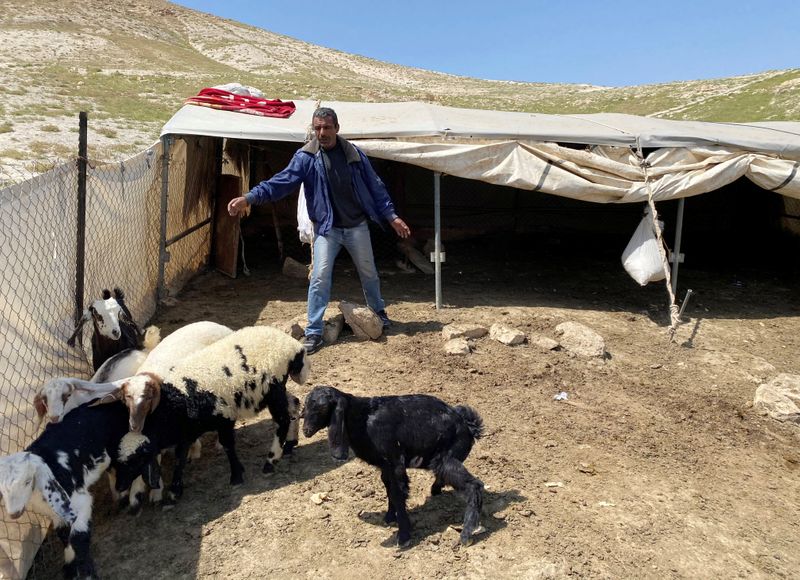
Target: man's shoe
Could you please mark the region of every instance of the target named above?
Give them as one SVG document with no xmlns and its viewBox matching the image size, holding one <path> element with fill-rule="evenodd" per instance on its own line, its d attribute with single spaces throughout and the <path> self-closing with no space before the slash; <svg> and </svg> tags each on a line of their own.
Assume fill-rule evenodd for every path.
<svg viewBox="0 0 800 580">
<path fill-rule="evenodd" d="M 388 328 L 392 326 L 392 322 L 387 315 L 385 310 L 380 310 L 382 311 L 377 312 L 377 315 L 381 321 L 384 329 Z"/>
<path fill-rule="evenodd" d="M 323 339 L 321 335 L 306 335 L 303 340 L 302 344 L 306 351 L 309 355 L 314 353 L 318 351 L 323 345 Z"/>
</svg>

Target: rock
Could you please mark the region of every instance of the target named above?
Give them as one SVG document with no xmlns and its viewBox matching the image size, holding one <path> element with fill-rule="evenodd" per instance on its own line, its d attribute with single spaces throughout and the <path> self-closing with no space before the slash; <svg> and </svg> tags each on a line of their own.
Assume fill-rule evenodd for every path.
<svg viewBox="0 0 800 580">
<path fill-rule="evenodd" d="M 395 260 L 395 264 L 400 272 L 404 273 L 409 274 L 415 273 L 416 271 L 406 260 L 400 259 Z"/>
<path fill-rule="evenodd" d="M 560 345 L 557 341 L 545 336 L 537 334 L 531 334 L 528 338 L 529 344 L 539 347 L 543 350 L 550 351 L 558 349 Z"/>
<path fill-rule="evenodd" d="M 307 279 L 309 274 L 309 267 L 290 257 L 284 259 L 282 270 L 283 275 L 293 278 L 303 279 Z"/>
<path fill-rule="evenodd" d="M 323 339 L 325 344 L 332 344 L 336 342 L 344 326 L 344 317 L 341 313 L 333 316 L 325 320 L 323 330 Z"/>
<path fill-rule="evenodd" d="M 379 338 L 383 332 L 383 327 L 382 322 L 374 312 L 370 308 L 352 303 L 344 301 L 339 304 L 339 308 L 344 317 L 344 321 L 353 331 L 354 335 L 358 338 L 363 340 Z"/>
<path fill-rule="evenodd" d="M 565 322 L 558 325 L 555 330 L 556 334 L 560 337 L 560 343 L 562 347 L 571 352 L 581 356 L 592 357 L 605 357 L 605 346 L 604 339 L 593 330 L 579 323 L 573 322 Z"/>
<path fill-rule="evenodd" d="M 526 335 L 522 332 L 504 325 L 494 323 L 490 329 L 490 338 L 500 342 L 509 346 L 514 346 L 524 343 L 526 339 Z"/>
<path fill-rule="evenodd" d="M 444 327 L 442 330 L 442 334 L 445 340 L 449 340 L 462 337 L 466 338 L 475 339 L 483 337 L 489 332 L 487 328 L 483 326 L 475 324 L 466 324 L 454 323 Z"/>
<path fill-rule="evenodd" d="M 307 325 L 307 321 L 306 316 L 302 315 L 294 318 L 288 321 L 280 323 L 281 322 L 277 322 L 273 325 L 287 334 L 291 335 L 294 339 L 299 340 L 304 336 L 305 328 Z"/>
<path fill-rule="evenodd" d="M 761 384 L 756 390 L 753 404 L 762 414 L 766 414 L 779 421 L 794 423 L 800 425 L 800 376 L 782 373 L 767 383 Z"/>
<path fill-rule="evenodd" d="M 329 499 L 329 494 L 326 492 L 321 492 L 312 494 L 310 498 L 312 502 L 317 505 L 321 505 L 325 501 Z"/>
<path fill-rule="evenodd" d="M 398 248 L 408 260 L 410 262 L 420 270 L 427 274 L 434 274 L 434 266 L 431 265 L 428 258 L 413 246 L 410 240 L 403 240 L 397 243 Z"/>
<path fill-rule="evenodd" d="M 466 338 L 460 337 L 459 338 L 455 338 L 448 341 L 444 344 L 444 349 L 447 354 L 458 355 L 468 355 L 471 351 L 471 347 Z"/>
</svg>

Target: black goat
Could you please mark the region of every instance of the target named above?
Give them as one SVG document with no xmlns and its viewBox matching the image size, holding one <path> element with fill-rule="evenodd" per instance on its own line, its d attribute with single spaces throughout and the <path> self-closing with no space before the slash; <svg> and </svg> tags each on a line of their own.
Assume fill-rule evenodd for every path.
<svg viewBox="0 0 800 580">
<path fill-rule="evenodd" d="M 437 496 L 446 484 L 466 496 L 467 505 L 461 537 L 462 544 L 468 545 L 474 532 L 479 525 L 483 494 L 483 483 L 470 474 L 463 464 L 475 441 L 481 437 L 483 428 L 482 420 L 474 409 L 461 405 L 453 407 L 434 397 L 426 395 L 359 397 L 342 392 L 330 386 L 316 386 L 305 399 L 303 432 L 308 438 L 326 426 L 332 457 L 338 460 L 347 460 L 349 446 L 358 458 L 381 469 L 381 478 L 387 490 L 388 504 L 385 523 L 398 523 L 398 545 L 405 548 L 411 541 L 411 527 L 406 508 L 409 484 L 406 468 L 429 469 L 436 476 L 430 493 Z"/>
<path fill-rule="evenodd" d="M 74 346 L 77 335 L 81 332 L 83 325 L 91 319 L 94 326 L 91 342 L 92 346 L 92 362 L 95 373 L 105 361 L 123 350 L 131 348 L 141 350 L 144 346 L 144 334 L 134 320 L 124 300 L 125 296 L 123 291 L 119 288 L 114 288 L 113 294 L 107 289 L 102 290 L 102 298 L 94 301 L 84 312 L 68 342 L 69 346 Z"/>
</svg>

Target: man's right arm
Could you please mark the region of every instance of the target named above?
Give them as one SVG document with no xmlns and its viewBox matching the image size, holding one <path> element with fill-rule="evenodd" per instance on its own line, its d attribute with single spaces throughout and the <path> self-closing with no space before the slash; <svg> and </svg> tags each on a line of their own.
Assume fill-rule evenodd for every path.
<svg viewBox="0 0 800 580">
<path fill-rule="evenodd" d="M 309 154 L 297 151 L 287 167 L 267 180 L 263 181 L 254 187 L 244 196 L 249 205 L 257 205 L 282 199 L 297 190 L 308 172 L 313 159 Z"/>
<path fill-rule="evenodd" d="M 232 199 L 228 204 L 227 208 L 230 216 L 236 216 L 242 214 L 251 205 L 258 205 L 272 201 L 276 201 L 290 194 L 298 188 L 307 174 L 314 159 L 309 155 L 298 151 L 292 158 L 288 166 L 283 170 L 252 188 L 246 195 Z"/>
</svg>

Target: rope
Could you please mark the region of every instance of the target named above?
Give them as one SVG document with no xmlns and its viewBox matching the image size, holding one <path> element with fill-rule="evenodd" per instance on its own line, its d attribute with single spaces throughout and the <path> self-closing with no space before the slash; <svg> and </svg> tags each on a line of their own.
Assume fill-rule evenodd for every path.
<svg viewBox="0 0 800 580">
<path fill-rule="evenodd" d="M 245 276 L 249 276 L 250 272 L 248 267 L 246 263 L 245 248 L 245 244 L 243 235 L 240 229 L 240 244 L 242 263 L 242 271 Z"/>
<path fill-rule="evenodd" d="M 649 164 L 644 157 L 639 145 L 637 153 L 644 176 L 645 186 L 647 191 L 653 230 L 657 237 L 659 252 L 664 265 L 665 282 L 669 300 L 668 305 L 670 316 L 669 338 L 671 342 L 675 342 L 675 333 L 680 322 L 679 309 L 676 303 L 675 296 L 672 290 L 671 277 L 671 271 L 666 251 L 666 245 L 663 239 L 662 230 L 658 222 L 658 216 L 653 197 L 653 193 L 648 170 Z"/>
</svg>

